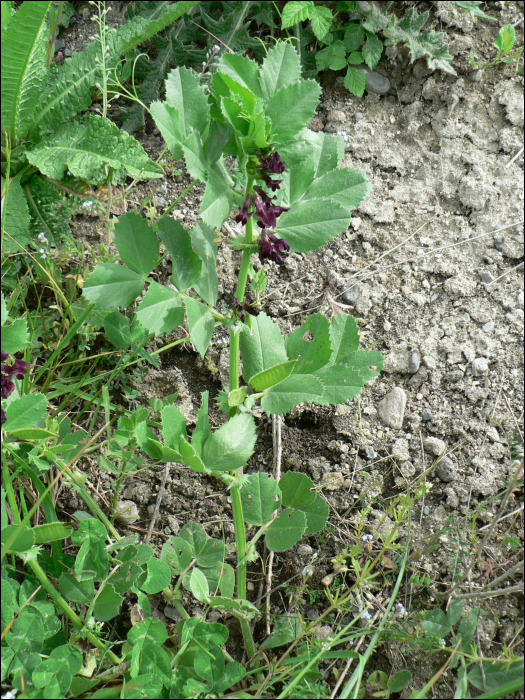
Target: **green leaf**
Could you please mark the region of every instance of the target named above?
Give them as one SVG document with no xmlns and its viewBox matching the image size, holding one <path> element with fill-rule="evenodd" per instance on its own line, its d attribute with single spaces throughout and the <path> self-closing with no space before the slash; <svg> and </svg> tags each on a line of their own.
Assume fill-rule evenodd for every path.
<svg viewBox="0 0 525 700">
<path fill-rule="evenodd" d="M 159 259 L 159 244 L 153 229 L 148 224 L 137 212 L 130 212 L 121 216 L 115 226 L 115 244 L 122 260 L 127 266 L 139 274 L 145 277 L 156 267 Z"/>
<path fill-rule="evenodd" d="M 443 640 L 447 637 L 451 630 L 450 624 L 444 612 L 440 609 L 435 609 L 429 611 L 426 615 L 424 620 L 420 623 L 424 631 L 431 635 L 437 636 Z"/>
<path fill-rule="evenodd" d="M 57 132 L 44 137 L 34 149 L 25 152 L 29 162 L 46 175 L 56 180 L 62 180 L 67 169 L 75 176 L 86 180 L 92 184 L 104 184 L 107 180 L 107 171 L 111 166 L 115 171 L 113 183 L 124 182 L 126 175 L 140 179 L 156 179 L 164 176 L 161 167 L 150 161 L 141 145 L 131 136 L 114 125 L 111 121 L 92 114 L 88 118 L 86 126 L 74 121 L 60 126 Z"/>
<path fill-rule="evenodd" d="M 199 457 L 202 458 L 203 447 L 211 434 L 211 429 L 208 416 L 209 392 L 208 391 L 201 393 L 201 405 L 197 414 L 197 419 L 195 428 L 192 435 L 192 446 Z"/>
<path fill-rule="evenodd" d="M 10 19 L 8 32 L 4 33 L 1 45 L 2 81 L 1 92 L 1 108 L 2 142 L 4 138 L 4 128 L 10 138 L 12 149 L 16 146 L 32 122 L 36 106 L 45 86 L 47 73 L 47 27 L 45 19 L 50 5 L 50 0 L 37 3 L 24 3 Z"/>
<path fill-rule="evenodd" d="M 379 61 L 380 60 L 383 48 L 383 44 L 377 37 L 372 34 L 368 34 L 366 41 L 361 51 L 363 59 L 369 68 L 373 70 Z"/>
<path fill-rule="evenodd" d="M 154 595 L 160 592 L 170 584 L 171 578 L 171 570 L 169 564 L 154 557 L 152 557 L 146 562 L 147 572 L 147 578 L 139 588 L 149 595 Z"/>
<path fill-rule="evenodd" d="M 120 349 L 126 349 L 131 346 L 132 340 L 129 320 L 118 311 L 113 311 L 106 316 L 104 320 L 104 327 L 106 338 L 116 347 Z"/>
<path fill-rule="evenodd" d="M 301 70 L 299 57 L 294 47 L 287 42 L 281 42 L 269 50 L 260 70 L 259 84 L 262 95 L 266 101 L 270 100 L 278 91 L 293 83 L 298 82 L 301 78 Z"/>
<path fill-rule="evenodd" d="M 224 654 L 221 649 L 215 648 L 204 650 L 199 649 L 196 654 L 194 661 L 194 668 L 195 672 L 199 677 L 213 685 L 221 679 L 223 675 L 225 666 Z"/>
<path fill-rule="evenodd" d="M 204 446 L 203 455 L 203 460 L 206 466 L 214 471 L 233 471 L 244 465 L 253 453 L 256 439 L 255 423 L 253 417 L 249 414 L 238 414 L 229 420 L 209 437 Z"/>
<path fill-rule="evenodd" d="M 312 30 L 317 39 L 322 40 L 330 29 L 333 18 L 331 10 L 329 8 L 320 6 L 315 6 L 311 12 L 311 24 Z"/>
<path fill-rule="evenodd" d="M 490 694 L 493 697 L 503 697 L 508 696 L 507 692 L 511 693 L 516 691 L 502 692 L 503 686 L 512 683 L 519 683 L 519 687 L 523 688 L 523 682 L 524 664 L 522 660 L 518 660 L 509 665 L 508 662 L 498 662 L 482 661 L 483 669 L 483 674 L 478 664 L 471 669 L 468 675 L 469 682 L 478 690 L 485 691 L 487 698 Z"/>
<path fill-rule="evenodd" d="M 271 524 L 266 532 L 265 539 L 266 545 L 270 551 L 281 552 L 293 547 L 302 537 L 306 528 L 306 516 L 302 512 L 295 510 L 285 509 L 273 523 Z"/>
<path fill-rule="evenodd" d="M 293 138 L 314 116 L 319 100 L 321 89 L 317 82 L 313 80 L 305 80 L 292 84 L 276 93 L 266 104 L 266 114 L 271 119 L 274 138 L 279 142 L 284 142 Z"/>
<path fill-rule="evenodd" d="M 332 352 L 328 365 L 329 366 L 343 362 L 349 355 L 359 349 L 360 338 L 359 329 L 356 321 L 353 317 L 346 314 L 340 314 L 331 320 L 330 327 L 330 341 Z"/>
<path fill-rule="evenodd" d="M 332 240 L 338 235 L 347 229 L 350 222 L 350 215 L 347 210 L 334 200 L 328 199 L 296 202 L 288 211 L 283 213 L 278 220 L 275 234 L 288 242 L 293 252 L 307 252 L 318 249 Z"/>
<path fill-rule="evenodd" d="M 11 355 L 19 352 L 25 349 L 29 342 L 29 338 L 26 319 L 17 319 L 2 328 L 1 349 Z"/>
<path fill-rule="evenodd" d="M 218 72 L 229 77 L 257 97 L 267 97 L 264 93 L 264 89 L 262 85 L 262 72 L 264 68 L 265 61 L 261 70 L 256 62 L 238 54 L 225 54 L 221 59 L 218 66 Z M 271 50 L 268 53 L 270 56 Z"/>
<path fill-rule="evenodd" d="M 7 546 L 9 552 L 23 552 L 28 551 L 34 546 L 34 535 L 32 529 L 24 526 L 18 531 L 19 526 L 15 524 L 2 528 L 1 537 L 2 546 Z M 10 541 L 17 531 L 19 532 L 10 543 Z"/>
<path fill-rule="evenodd" d="M 462 616 L 463 612 L 463 600 L 453 599 L 450 603 L 447 612 L 447 617 L 450 623 L 450 626 L 453 627 L 458 623 Z"/>
<path fill-rule="evenodd" d="M 197 472 L 204 472 L 206 469 L 201 457 L 192 445 L 184 438 L 182 438 L 179 445 L 179 450 L 183 459 L 183 463 L 190 467 Z"/>
<path fill-rule="evenodd" d="M 177 406 L 172 404 L 164 407 L 161 412 L 162 422 L 162 435 L 165 446 L 178 452 L 181 438 L 182 437 L 186 438 L 187 434 L 186 426 L 183 415 Z"/>
<path fill-rule="evenodd" d="M 200 524 L 190 521 L 180 530 L 179 536 L 183 539 L 188 542 L 192 549 L 192 558 L 195 558 L 205 546 L 207 539 L 206 533 Z"/>
<path fill-rule="evenodd" d="M 365 38 L 365 33 L 361 26 L 356 24 L 351 23 L 351 24 L 346 25 L 343 40 L 346 51 L 349 53 L 356 51 L 361 47 Z"/>
<path fill-rule="evenodd" d="M 310 18 L 315 10 L 314 1 L 305 1 L 289 0 L 284 7 L 281 16 L 281 23 L 282 29 L 284 29 L 298 23 Z"/>
<path fill-rule="evenodd" d="M 468 653 L 470 652 L 473 636 L 476 630 L 478 618 L 481 611 L 478 607 L 468 611 L 468 615 L 462 619 L 457 631 L 457 636 L 461 638 L 462 640 L 460 648 L 463 652 Z"/>
<path fill-rule="evenodd" d="M 27 394 L 14 401 L 7 407 L 6 412 L 8 420 L 1 428 L 9 433 L 20 430 L 32 429 L 38 427 L 43 427 L 46 415 L 48 402 L 45 396 L 41 394 Z"/>
<path fill-rule="evenodd" d="M 288 472 L 280 479 L 279 486 L 282 492 L 282 505 L 289 508 L 302 510 L 307 506 L 311 505 L 317 495 L 311 490 L 315 487 L 313 481 L 303 474 L 292 472 Z"/>
<path fill-rule="evenodd" d="M 513 47 L 516 39 L 515 28 L 511 25 L 507 25 L 501 28 L 495 41 L 494 40 L 494 45 L 500 53 L 509 53 Z"/>
<path fill-rule="evenodd" d="M 201 356 L 204 357 L 214 331 L 215 325 L 214 318 L 206 306 L 186 296 L 184 299 L 191 341 Z"/>
<path fill-rule="evenodd" d="M 208 100 L 200 83 L 198 75 L 193 71 L 183 67 L 172 70 L 165 81 L 166 98 L 164 103 L 155 102 L 150 105 L 150 111 L 168 147 L 177 161 L 183 157 L 182 145 L 190 134 L 190 130 L 194 129 L 200 137 L 204 132 L 209 119 L 209 111 Z"/>
<path fill-rule="evenodd" d="M 305 194 L 302 201 L 326 199 L 331 199 L 336 201 L 349 212 L 358 207 L 369 195 L 372 189 L 372 185 L 368 182 L 364 173 L 358 170 L 345 168 L 332 171 L 319 178 L 314 181 Z"/>
<path fill-rule="evenodd" d="M 284 380 L 293 372 L 294 368 L 298 362 L 297 360 L 292 360 L 287 362 L 282 363 L 255 375 L 250 380 L 250 387 L 256 392 L 261 392 L 266 390 Z"/>
<path fill-rule="evenodd" d="M 311 374 L 328 363 L 331 355 L 329 324 L 325 316 L 321 314 L 314 314 L 302 326 L 287 337 L 285 343 L 286 351 L 289 359 L 298 359 L 294 369 L 294 374 Z M 307 334 L 311 339 L 306 339 Z"/>
<path fill-rule="evenodd" d="M 269 390 L 261 400 L 261 406 L 267 414 L 273 414 L 282 415 L 291 410 L 294 406 L 309 402 L 318 402 L 322 400 L 323 392 L 323 386 L 321 381 L 317 377 L 310 375 L 299 375 L 293 374 L 282 382 Z"/>
<path fill-rule="evenodd" d="M 99 621 L 109 621 L 117 615 L 124 598 L 120 595 L 116 593 L 111 583 L 107 583 L 102 590 L 97 596 L 93 611 L 93 617 Z"/>
<path fill-rule="evenodd" d="M 188 173 L 194 178 L 204 182 L 207 180 L 207 163 L 201 138 L 195 130 L 191 129 L 188 135 L 182 144 L 182 148 Z"/>
<path fill-rule="evenodd" d="M 306 515 L 307 526 L 304 535 L 309 535 L 322 531 L 326 525 L 329 514 L 329 507 L 325 500 L 320 495 L 316 495 L 312 503 L 299 509 Z"/>
<path fill-rule="evenodd" d="M 235 571 L 230 565 L 221 561 L 217 563 L 217 570 L 219 578 L 219 587 L 221 596 L 228 598 L 233 598 L 235 587 Z"/>
<path fill-rule="evenodd" d="M 179 537 L 171 537 L 168 541 L 163 544 L 160 556 L 160 560 L 167 562 L 173 569 L 175 574 L 178 575 L 182 573 L 190 564 L 193 555 L 191 545 L 185 540 Z"/>
<path fill-rule="evenodd" d="M 94 594 L 94 584 L 93 580 L 79 581 L 69 573 L 61 573 L 59 580 L 59 588 L 61 593 L 68 601 L 81 604 L 88 605 L 93 600 Z"/>
<path fill-rule="evenodd" d="M 149 333 L 153 333 L 158 336 L 164 333 L 169 333 L 175 328 L 183 324 L 184 320 L 184 309 L 179 294 L 168 288 L 151 280 L 149 286 L 147 293 L 137 308 L 137 318 L 141 324 Z"/>
<path fill-rule="evenodd" d="M 2 176 L 1 183 L 1 189 L 3 200 L 3 207 L 5 219 L 5 225 L 4 229 L 6 234 L 3 239 L 3 243 L 6 253 L 20 253 L 22 249 L 20 246 L 27 248 L 30 237 L 30 218 L 26 196 L 20 184 L 20 175 L 9 180 L 9 187 L 6 194 L 5 191 L 6 182 Z"/>
<path fill-rule="evenodd" d="M 460 1 L 453 0 L 451 4 L 455 6 L 464 10 L 469 13 L 471 17 L 483 19 L 489 21 L 498 21 L 493 17 L 492 17 L 481 10 L 479 6 L 482 4 L 481 0 L 473 1 Z"/>
<path fill-rule="evenodd" d="M 213 307 L 216 304 L 218 292 L 217 263 L 217 245 L 214 241 L 214 229 L 201 222 L 195 225 L 190 234 L 194 250 L 202 262 L 201 274 L 193 284 L 193 288 L 208 305 Z"/>
<path fill-rule="evenodd" d="M 192 246 L 191 237 L 190 233 L 185 230 L 180 223 L 171 218 L 160 219 L 157 226 L 160 236 L 163 243 L 171 257 L 173 270 L 172 281 L 179 291 L 184 292 L 198 279 L 201 272 L 202 262 L 198 255 L 194 250 Z"/>
<path fill-rule="evenodd" d="M 276 509 L 280 507 L 281 503 L 281 491 L 280 486 L 269 474 L 263 473 L 249 475 L 241 490 L 241 497 L 243 508 L 244 519 L 247 524 L 261 527 L 267 523 Z"/>
<path fill-rule="evenodd" d="M 145 284 L 139 275 L 126 267 L 108 263 L 99 263 L 90 274 L 83 288 L 83 296 L 93 303 L 107 309 L 118 307 L 127 307 L 139 296 Z"/>
<path fill-rule="evenodd" d="M 223 562 L 226 556 L 226 551 L 224 543 L 219 540 L 208 538 L 202 548 L 197 554 L 197 564 L 205 570 L 213 568 L 213 569 L 217 570 L 217 565 L 221 562 Z"/>
<path fill-rule="evenodd" d="M 252 377 L 270 368 L 288 362 L 288 357 L 285 350 L 284 341 L 278 326 L 263 312 L 256 317 L 251 318 L 252 325 L 251 332 L 244 328 L 240 336 L 240 347 L 243 363 L 243 377 L 248 383 Z"/>
<path fill-rule="evenodd" d="M 203 198 L 201 202 L 200 215 L 206 224 L 210 227 L 220 229 L 230 214 L 233 204 L 232 186 L 233 182 L 224 164 L 224 159 L 222 158 L 208 168 L 208 180 Z"/>
<path fill-rule="evenodd" d="M 332 44 L 316 53 L 316 59 L 317 67 L 319 71 L 325 70 L 329 68 L 332 70 L 340 70 L 346 67 L 347 63 L 346 55 L 346 51 L 342 41 L 335 41 Z"/>
<path fill-rule="evenodd" d="M 288 645 L 296 639 L 302 631 L 300 620 L 297 615 L 281 615 L 276 617 L 273 633 L 262 642 L 259 649 L 270 649 L 285 645 Z"/>
<path fill-rule="evenodd" d="M 324 391 L 322 399 L 320 401 L 321 405 L 336 405 L 341 403 L 345 403 L 359 395 L 363 389 L 365 383 L 373 377 L 379 375 L 380 369 L 372 371 L 368 369 L 369 364 L 381 361 L 382 368 L 382 358 L 379 353 L 373 354 L 366 351 L 360 351 L 363 353 L 373 355 L 368 360 L 358 361 L 358 368 L 349 367 L 346 363 L 334 365 L 329 367 L 322 368 L 316 372 L 315 376 L 321 380 L 324 386 Z M 362 371 L 360 368 L 362 364 Z"/>
<path fill-rule="evenodd" d="M 366 77 L 364 72 L 350 66 L 349 65 L 344 81 L 344 86 L 349 92 L 358 97 L 362 97 L 366 86 Z"/>
</svg>

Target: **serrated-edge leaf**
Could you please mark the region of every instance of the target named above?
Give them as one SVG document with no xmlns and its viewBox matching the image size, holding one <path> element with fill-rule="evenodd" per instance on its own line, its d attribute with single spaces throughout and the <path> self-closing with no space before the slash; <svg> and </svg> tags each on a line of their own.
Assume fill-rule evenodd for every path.
<svg viewBox="0 0 525 700">
<path fill-rule="evenodd" d="M 202 261 L 201 273 L 192 286 L 204 301 L 210 306 L 214 306 L 217 300 L 218 290 L 217 263 L 217 245 L 214 241 L 215 234 L 213 228 L 202 222 L 198 222 L 190 232 L 193 248 L 196 253 Z"/>
<path fill-rule="evenodd" d="M 311 13 L 316 9 L 313 1 L 303 1 L 291 0 L 284 6 L 281 17 L 281 25 L 283 29 L 303 21 L 311 17 Z"/>
<path fill-rule="evenodd" d="M 47 1 L 24 3 L 10 20 L 8 32 L 2 37 L 1 48 L 2 79 L 1 92 L 1 116 L 2 130 L 6 129 L 11 139 L 12 148 L 17 144 L 32 121 L 34 110 L 45 85 L 47 72 L 46 60 L 47 56 L 45 35 L 49 32 L 45 20 L 51 2 Z"/>
<path fill-rule="evenodd" d="M 232 471 L 244 465 L 253 453 L 256 440 L 255 422 L 251 414 L 238 414 L 229 420 L 209 437 L 204 446 L 203 453 L 203 460 L 207 467 L 215 471 Z"/>
<path fill-rule="evenodd" d="M 344 81 L 345 88 L 354 95 L 358 97 L 362 97 L 366 86 L 366 77 L 363 71 L 357 69 L 352 66 L 348 66 L 347 72 Z"/>
<path fill-rule="evenodd" d="M 279 384 L 271 388 L 261 399 L 261 406 L 267 414 L 271 414 L 282 415 L 290 411 L 294 406 L 309 402 L 319 402 L 323 396 L 323 386 L 321 381 L 316 377 L 312 375 L 300 375 L 292 374 L 285 380 Z"/>
<path fill-rule="evenodd" d="M 201 458 L 192 445 L 183 437 L 180 442 L 179 446 L 179 450 L 183 460 L 183 463 L 190 467 L 197 472 L 205 472 L 207 469 Z"/>
<path fill-rule="evenodd" d="M 289 358 L 298 360 L 294 370 L 294 374 L 311 374 L 325 365 L 329 362 L 331 355 L 329 324 L 325 316 L 321 314 L 314 314 L 303 325 L 287 337 L 285 343 L 286 352 Z M 306 341 L 305 336 L 309 332 L 314 339 Z"/>
<path fill-rule="evenodd" d="M 272 129 L 275 139 L 282 142 L 292 139 L 310 120 L 314 116 L 319 100 L 321 89 L 318 83 L 313 80 L 303 80 L 297 83 L 293 83 L 277 92 L 266 104 L 266 114 L 272 122 Z"/>
<path fill-rule="evenodd" d="M 184 297 L 184 301 L 191 341 L 201 356 L 204 357 L 214 331 L 215 325 L 214 318 L 208 309 L 205 305 L 188 297 Z"/>
<path fill-rule="evenodd" d="M 260 69 L 259 80 L 261 93 L 265 100 L 269 100 L 274 96 L 276 92 L 284 88 L 291 83 L 300 81 L 301 75 L 300 59 L 296 49 L 287 42 L 280 42 L 269 50 Z"/>
<path fill-rule="evenodd" d="M 139 275 L 125 267 L 107 263 L 99 263 L 90 274 L 83 288 L 83 295 L 92 303 L 98 304 L 104 308 L 126 307 L 137 298 L 145 286 Z"/>
</svg>

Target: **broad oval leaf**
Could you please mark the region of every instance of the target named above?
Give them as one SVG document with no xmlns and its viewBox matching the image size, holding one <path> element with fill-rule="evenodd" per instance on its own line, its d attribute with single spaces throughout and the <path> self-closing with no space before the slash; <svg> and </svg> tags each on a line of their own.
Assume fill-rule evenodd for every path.
<svg viewBox="0 0 525 700">
<path fill-rule="evenodd" d="M 288 211 L 283 213 L 278 220 L 275 235 L 281 237 L 289 243 L 292 252 L 299 252 L 306 253 L 319 248 L 333 239 L 347 229 L 351 218 L 348 210 L 334 200 L 328 199 L 316 200 L 298 201 Z"/>
<path fill-rule="evenodd" d="M 153 333 L 158 336 L 164 333 L 169 333 L 175 328 L 183 324 L 184 318 L 184 310 L 179 294 L 164 286 L 150 280 L 149 289 L 137 309 L 137 318 L 141 324 L 149 333 Z"/>
<path fill-rule="evenodd" d="M 319 402 L 323 396 L 323 384 L 316 376 L 310 375 L 300 375 L 292 374 L 284 381 L 268 390 L 261 400 L 261 406 L 267 414 L 271 414 L 282 415 L 291 410 L 294 406 L 309 402 Z"/>
<path fill-rule="evenodd" d="M 281 505 L 281 491 L 280 487 L 275 480 L 268 473 L 257 473 L 249 476 L 246 481 L 241 490 L 241 497 L 244 519 L 247 524 L 261 527 L 269 521 L 275 510 Z"/>
<path fill-rule="evenodd" d="M 276 385 L 287 378 L 293 372 L 298 360 L 295 359 L 275 366 L 269 369 L 263 371 L 255 375 L 251 378 L 249 383 L 252 389 L 257 392 L 262 392 Z"/>
<path fill-rule="evenodd" d="M 158 262 L 160 249 L 158 240 L 152 227 L 135 211 L 121 215 L 115 227 L 115 244 L 122 260 L 128 267 L 144 277 L 148 275 L 156 266 Z"/>
<path fill-rule="evenodd" d="M 192 549 L 190 544 L 185 540 L 179 537 L 171 537 L 168 541 L 163 544 L 160 556 L 160 559 L 167 562 L 172 568 L 177 575 L 182 573 L 190 564 L 192 557 Z"/>
<path fill-rule="evenodd" d="M 286 351 L 289 358 L 298 360 L 294 370 L 294 374 L 311 374 L 328 363 L 331 355 L 329 324 L 325 316 L 321 314 L 314 314 L 302 326 L 287 337 L 285 343 Z M 314 337 L 309 340 L 305 339 L 307 335 Z"/>
<path fill-rule="evenodd" d="M 209 437 L 204 446 L 203 453 L 203 460 L 206 466 L 214 471 L 233 471 L 244 465 L 253 453 L 256 439 L 255 422 L 251 414 L 238 414 L 232 418 Z"/>
<path fill-rule="evenodd" d="M 251 318 L 252 327 L 251 332 L 247 329 L 243 329 L 239 339 L 243 365 L 243 377 L 248 383 L 253 376 L 279 364 L 286 363 L 289 359 L 285 350 L 284 341 L 279 328 L 263 311 L 256 317 Z"/>
<path fill-rule="evenodd" d="M 319 532 L 324 529 L 328 519 L 329 513 L 329 507 L 325 500 L 318 494 L 315 497 L 313 502 L 307 506 L 301 508 L 301 511 L 306 515 L 307 526 L 304 535 L 310 535 Z"/>
<path fill-rule="evenodd" d="M 192 572 L 190 577 L 189 586 L 192 593 L 197 600 L 202 603 L 207 603 L 209 599 L 209 588 L 207 579 L 203 572 L 196 567 Z"/>
<path fill-rule="evenodd" d="M 107 309 L 118 307 L 125 308 L 139 296 L 145 284 L 139 275 L 126 267 L 108 263 L 99 263 L 90 274 L 83 288 L 83 296 L 93 303 Z"/>
<path fill-rule="evenodd" d="M 166 218 L 159 221 L 157 227 L 163 243 L 170 255 L 173 269 L 172 276 L 172 280 L 179 291 L 184 292 L 197 280 L 201 272 L 202 262 L 193 248 L 190 233 L 184 229 L 180 223 L 171 218 Z"/>
<path fill-rule="evenodd" d="M 270 551 L 281 552 L 293 547 L 302 537 L 306 529 L 306 517 L 301 511 L 285 509 L 273 523 L 269 526 L 265 536 L 266 545 Z"/>
<path fill-rule="evenodd" d="M 304 474 L 293 472 L 288 472 L 280 479 L 279 486 L 282 492 L 282 500 L 283 506 L 295 509 L 301 509 L 313 503 L 316 494 L 312 491 L 314 484 L 312 480 Z"/>
</svg>

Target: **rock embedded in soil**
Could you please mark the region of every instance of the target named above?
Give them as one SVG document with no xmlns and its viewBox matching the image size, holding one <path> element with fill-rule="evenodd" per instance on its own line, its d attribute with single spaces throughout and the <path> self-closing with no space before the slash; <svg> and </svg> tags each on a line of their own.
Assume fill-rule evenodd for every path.
<svg viewBox="0 0 525 700">
<path fill-rule="evenodd" d="M 421 419 L 426 422 L 434 420 L 433 419 L 433 415 L 432 411 L 428 408 L 424 408 L 421 414 Z"/>
<path fill-rule="evenodd" d="M 140 518 L 137 506 L 133 501 L 127 500 L 122 500 L 117 502 L 115 510 L 115 518 L 120 522 L 125 525 L 134 523 Z"/>
<path fill-rule="evenodd" d="M 330 473 L 327 473 L 323 475 L 321 483 L 322 488 L 329 491 L 335 491 L 343 488 L 344 484 L 344 477 L 342 473 L 338 472 L 334 472 Z"/>
<path fill-rule="evenodd" d="M 391 374 L 393 373 L 406 374 L 410 373 L 410 366 L 411 352 L 405 347 L 398 347 L 392 349 L 390 353 L 386 356 L 384 364 L 384 372 Z"/>
<path fill-rule="evenodd" d="M 444 482 L 450 482 L 454 480 L 456 475 L 456 468 L 452 460 L 448 457 L 443 457 L 437 465 L 436 464 L 435 471 L 436 475 Z"/>
<path fill-rule="evenodd" d="M 429 453 L 436 457 L 442 454 L 446 451 L 447 447 L 445 442 L 435 437 L 428 437 L 423 440 L 423 445 L 425 450 Z"/>
<path fill-rule="evenodd" d="M 407 386 L 416 389 L 420 388 L 421 386 L 426 380 L 428 376 L 428 369 L 424 367 L 420 367 L 418 371 L 409 378 L 407 382 Z"/>
<path fill-rule="evenodd" d="M 409 446 L 408 440 L 404 438 L 399 438 L 393 443 L 391 454 L 397 461 L 402 462 L 408 461 L 410 459 Z"/>
<path fill-rule="evenodd" d="M 328 121 L 331 122 L 337 122 L 342 123 L 346 122 L 346 116 L 344 112 L 340 110 L 333 110 L 329 112 L 328 117 Z"/>
<path fill-rule="evenodd" d="M 410 356 L 408 368 L 408 372 L 411 374 L 414 374 L 418 372 L 420 365 L 420 358 L 418 353 L 416 352 L 412 352 Z"/>
<path fill-rule="evenodd" d="M 371 70 L 366 66 L 353 66 L 358 70 L 359 70 L 365 74 L 366 82 L 366 90 L 371 93 L 379 95 L 385 95 L 390 91 L 391 85 L 390 80 L 385 76 L 373 70 Z"/>
<path fill-rule="evenodd" d="M 473 376 L 478 377 L 484 376 L 488 374 L 489 370 L 489 366 L 486 358 L 482 357 L 481 358 L 477 358 L 473 360 L 471 367 Z"/>
<path fill-rule="evenodd" d="M 490 272 L 491 271 L 481 269 L 479 271 L 478 269 L 478 274 L 482 282 L 488 284 L 494 281 L 495 278 L 493 276 Z"/>
<path fill-rule="evenodd" d="M 401 429 L 403 422 L 406 404 L 406 395 L 403 389 L 399 387 L 395 387 L 383 400 L 379 402 L 377 409 L 379 417 L 386 426 L 395 429 Z"/>
</svg>

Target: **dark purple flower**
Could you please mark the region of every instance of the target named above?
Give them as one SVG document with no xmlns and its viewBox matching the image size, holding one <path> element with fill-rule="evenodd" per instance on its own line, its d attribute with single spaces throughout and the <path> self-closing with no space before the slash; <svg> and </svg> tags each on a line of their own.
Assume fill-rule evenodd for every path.
<svg viewBox="0 0 525 700">
<path fill-rule="evenodd" d="M 272 204 L 272 200 L 276 199 L 276 197 L 270 198 L 261 187 L 255 186 L 254 189 L 257 193 L 255 197 L 256 212 L 259 218 L 258 221 L 258 225 L 262 228 L 275 229 L 277 222 L 277 218 L 284 212 L 289 210 L 287 208 Z"/>
<path fill-rule="evenodd" d="M 280 184 L 284 181 L 282 180 L 275 180 L 271 179 L 267 174 L 262 173 L 262 178 L 269 189 L 273 192 L 274 192 L 280 188 Z"/>
<path fill-rule="evenodd" d="M 271 174 L 283 174 L 285 167 L 285 163 L 280 161 L 280 155 L 276 152 L 265 158 L 259 160 L 259 165 L 260 169 L 265 171 Z"/>
<path fill-rule="evenodd" d="M 242 223 L 242 225 L 246 225 L 248 219 L 252 216 L 253 212 L 248 211 L 250 207 L 252 202 L 252 197 L 250 193 L 244 202 L 243 207 L 239 208 L 239 212 L 235 218 L 236 223 Z"/>
<path fill-rule="evenodd" d="M 259 258 L 262 263 L 266 259 L 273 260 L 276 264 L 281 265 L 285 263 L 279 254 L 285 252 L 289 251 L 290 247 L 288 243 L 282 239 L 278 239 L 274 234 L 268 235 L 267 231 L 263 230 L 259 242 Z"/>
<path fill-rule="evenodd" d="M 29 368 L 29 364 L 22 360 L 16 359 L 12 366 L 5 364 L 1 364 L 1 384 L 2 398 L 6 399 L 10 396 L 14 389 L 14 384 L 11 377 L 16 376 L 17 379 L 22 379 Z M 1 354 L 2 360 L 6 361 L 9 357 L 3 350 Z"/>
<path fill-rule="evenodd" d="M 3 362 L 7 362 L 9 357 L 8 353 L 5 351 L 1 351 L 1 361 Z"/>
<path fill-rule="evenodd" d="M 0 409 L 1 413 L 1 424 L 3 425 L 7 420 L 7 416 L 6 412 L 2 409 Z"/>
</svg>

